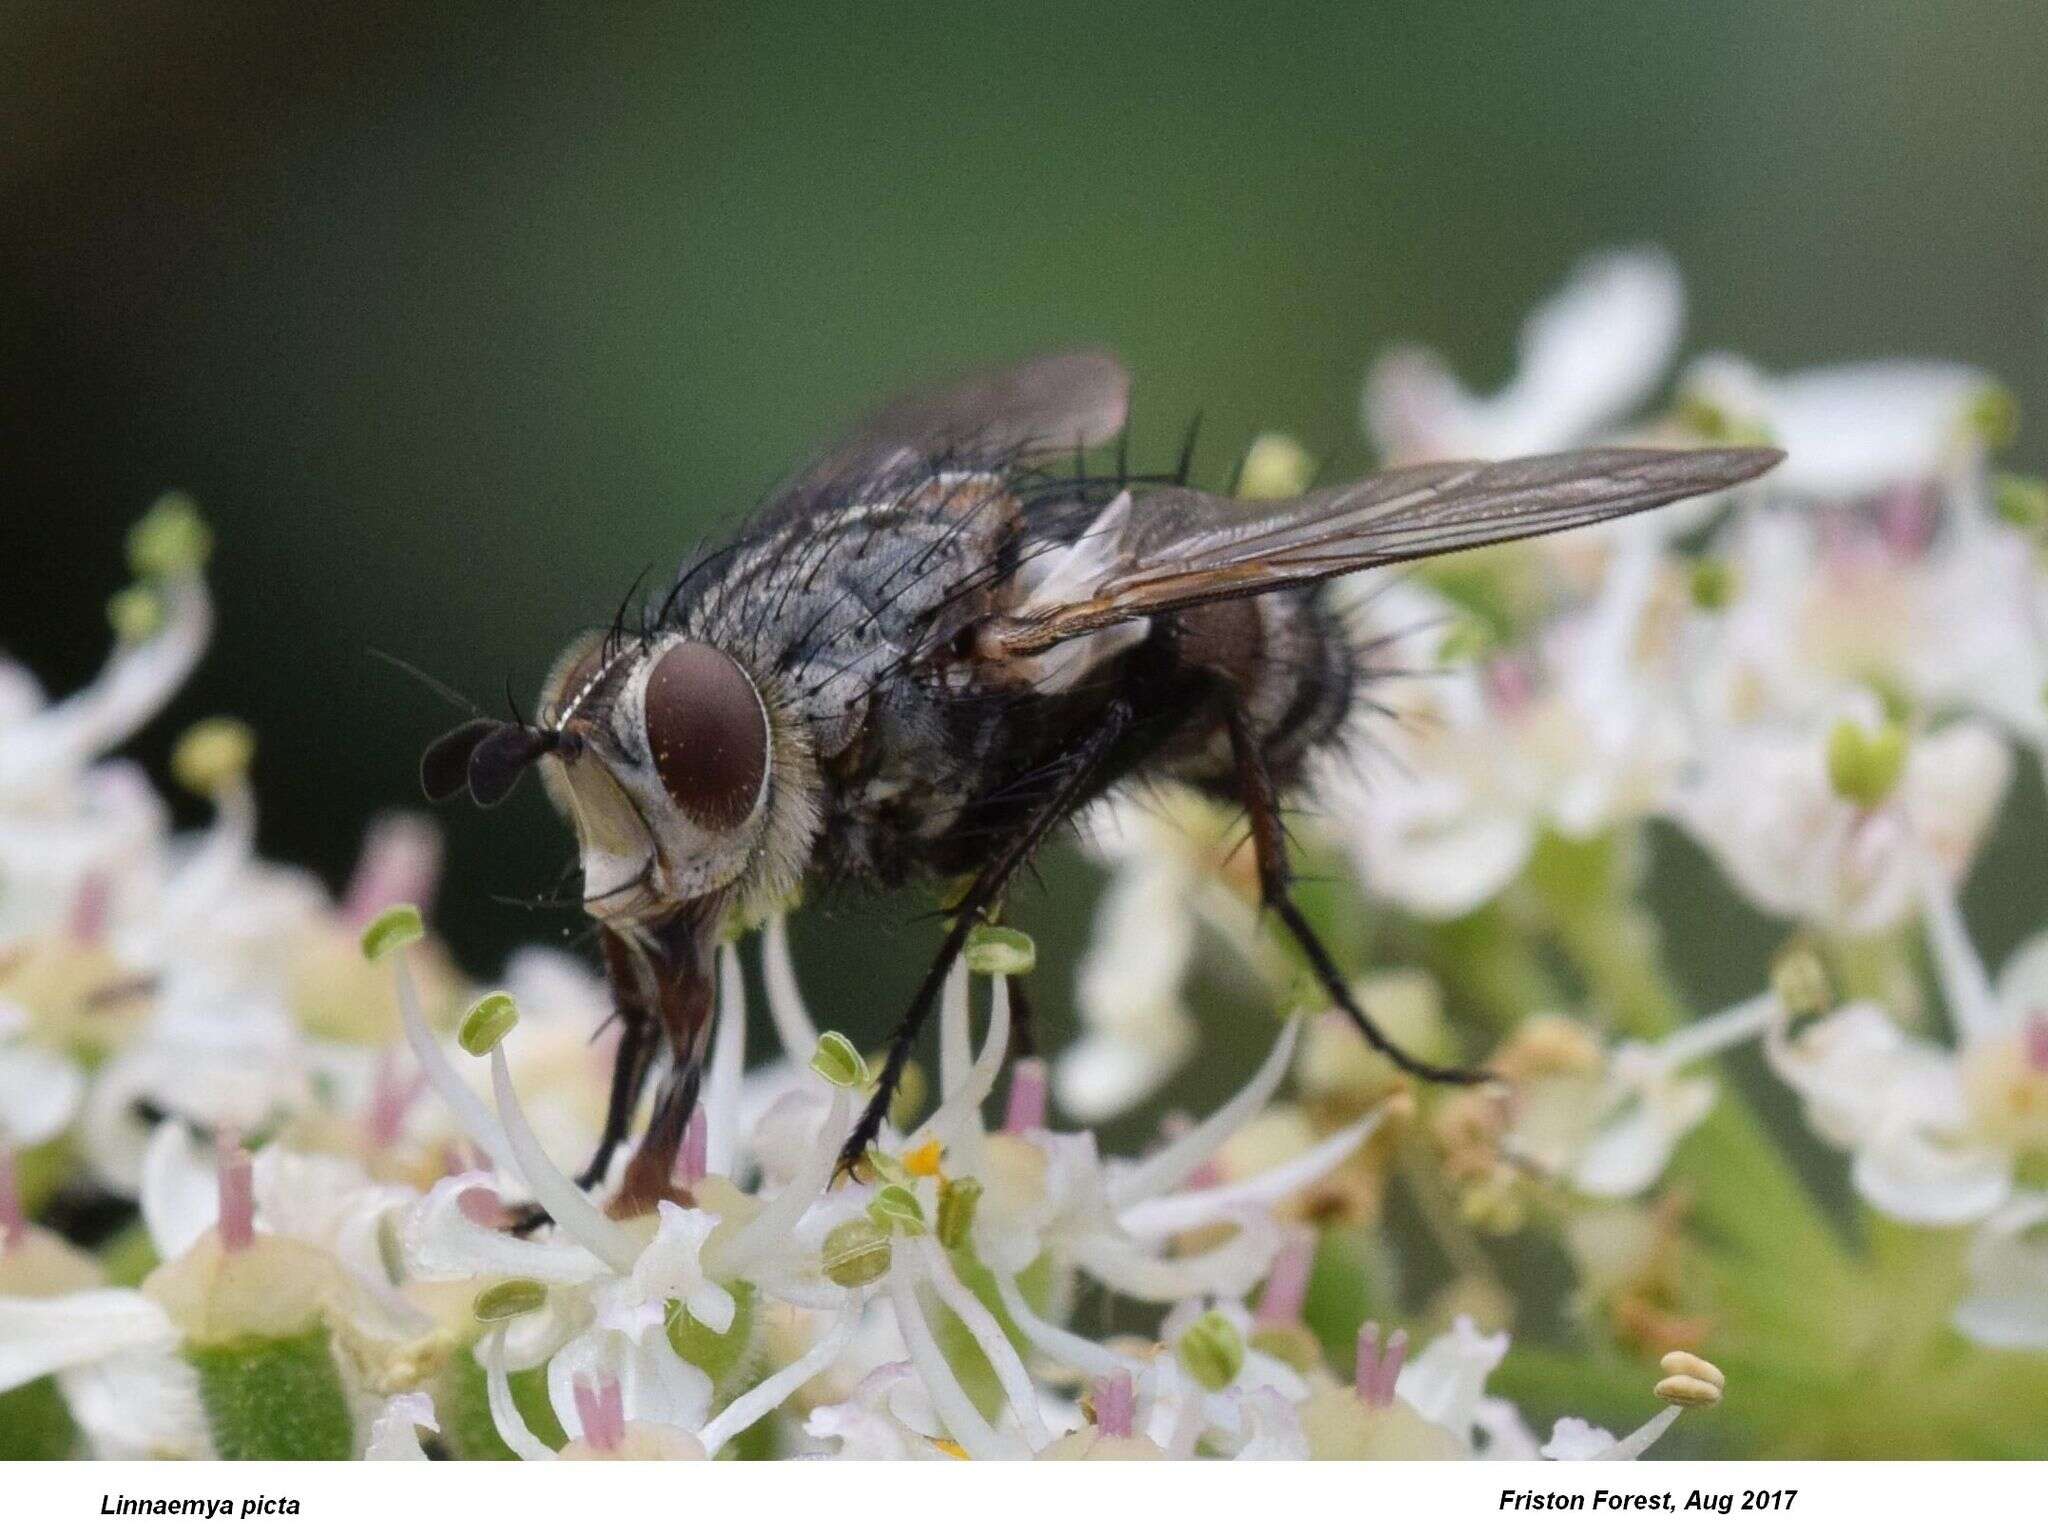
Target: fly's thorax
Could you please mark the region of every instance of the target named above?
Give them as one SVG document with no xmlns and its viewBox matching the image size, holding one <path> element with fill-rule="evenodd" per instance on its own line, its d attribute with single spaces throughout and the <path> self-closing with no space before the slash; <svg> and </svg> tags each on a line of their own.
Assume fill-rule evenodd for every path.
<svg viewBox="0 0 2048 1537">
<path fill-rule="evenodd" d="M 585 636 L 559 659 L 542 697 L 542 718 L 557 732 L 560 746 L 540 765 L 548 793 L 579 837 L 586 911 L 606 922 L 644 921 L 709 894 L 729 892 L 743 905 L 782 895 L 800 875 L 817 822 L 817 773 L 804 727 L 781 703 L 776 680 L 727 649 L 683 633 L 620 644 Z"/>
</svg>

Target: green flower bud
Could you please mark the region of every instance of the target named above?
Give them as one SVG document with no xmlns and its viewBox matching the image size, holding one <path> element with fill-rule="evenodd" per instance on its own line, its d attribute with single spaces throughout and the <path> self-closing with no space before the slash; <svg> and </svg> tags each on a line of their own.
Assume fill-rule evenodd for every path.
<svg viewBox="0 0 2048 1537">
<path fill-rule="evenodd" d="M 1736 571 L 1727 561 L 1711 557 L 1704 557 L 1692 563 L 1690 574 L 1690 591 L 1693 602 L 1700 608 L 1710 611 L 1724 610 L 1732 604 L 1737 594 L 1739 581 Z"/>
<path fill-rule="evenodd" d="M 1477 661 L 1493 648 L 1498 638 L 1495 626 L 1479 615 L 1460 614 L 1445 627 L 1437 649 L 1437 659 L 1440 664 L 1449 667 L 1462 666 Z"/>
<path fill-rule="evenodd" d="M 107 607 L 108 622 L 118 641 L 124 645 L 137 644 L 155 634 L 163 623 L 163 604 L 157 594 L 146 587 L 137 585 L 123 590 L 109 599 Z"/>
<path fill-rule="evenodd" d="M 1771 981 L 1773 990 L 1792 1018 L 1798 1019 L 1820 1014 L 1832 1006 L 1833 992 L 1825 965 L 1812 949 L 1801 943 L 1794 943 L 1782 951 L 1772 966 Z"/>
<path fill-rule="evenodd" d="M 1998 516 L 2011 525 L 2029 531 L 2038 531 L 2048 526 L 2048 482 L 2036 477 L 2007 474 L 1997 477 L 1993 486 L 1994 503 Z"/>
<path fill-rule="evenodd" d="M 904 1185 L 890 1184 L 879 1190 L 867 1207 L 868 1216 L 887 1233 L 905 1236 L 921 1236 L 928 1230 L 925 1216 L 914 1192 Z"/>
<path fill-rule="evenodd" d="M 254 734 L 246 724 L 223 716 L 202 721 L 187 730 L 174 747 L 170 770 L 177 782 L 194 794 L 211 797 L 246 778 L 255 748 Z"/>
<path fill-rule="evenodd" d="M 950 1250 L 961 1247 L 969 1240 L 973 1221 L 983 1190 L 981 1182 L 973 1177 L 965 1177 L 947 1182 L 940 1193 L 936 1227 L 937 1235 L 942 1245 Z"/>
<path fill-rule="evenodd" d="M 972 931 L 962 951 L 970 971 L 978 974 L 1003 976 L 1027 974 L 1035 967 L 1035 944 L 1029 935 L 1017 929 L 984 923 Z"/>
<path fill-rule="evenodd" d="M 540 1310 L 547 1302 L 547 1288 L 543 1283 L 530 1279 L 517 1278 L 502 1281 L 485 1288 L 477 1294 L 472 1304 L 472 1312 L 477 1321 L 486 1325 L 502 1322 Z"/>
<path fill-rule="evenodd" d="M 729 1328 L 721 1333 L 694 1317 L 679 1301 L 671 1301 L 666 1308 L 665 1332 L 677 1356 L 705 1372 L 715 1385 L 726 1382 L 747 1357 L 753 1337 L 756 1314 L 756 1291 L 751 1283 L 736 1280 L 730 1290 L 736 1307 Z"/>
<path fill-rule="evenodd" d="M 858 1050 L 846 1036 L 838 1032 L 828 1032 L 820 1038 L 810 1064 L 812 1070 L 835 1087 L 858 1088 L 867 1082 L 867 1066 Z"/>
<path fill-rule="evenodd" d="M 1867 809 L 1880 805 L 1891 795 L 1903 773 L 1909 743 L 1903 726 L 1890 721 L 1869 732 L 1852 720 L 1844 719 L 1835 725 L 1826 744 L 1826 763 L 1831 785 L 1839 796 Z"/>
<path fill-rule="evenodd" d="M 515 999 L 508 993 L 501 990 L 487 993 L 469 1007 L 458 1026 L 457 1039 L 461 1047 L 472 1056 L 484 1057 L 506 1037 L 519 1022 L 519 1012 Z"/>
<path fill-rule="evenodd" d="M 137 576 L 146 579 L 192 574 L 204 566 L 211 553 L 212 535 L 191 498 L 175 491 L 162 496 L 128 534 L 127 551 L 130 566 Z"/>
<path fill-rule="evenodd" d="M 2016 397 L 2001 385 L 1992 384 L 1982 389 L 1969 404 L 1966 418 L 1969 428 L 1988 446 L 1995 449 L 2008 447 L 2017 437 L 2020 419 L 2020 410 Z"/>
<path fill-rule="evenodd" d="M 418 907 L 412 904 L 397 904 L 385 909 L 364 928 L 360 941 L 362 952 L 367 959 L 376 961 L 402 947 L 419 942 L 424 937 L 424 923 Z"/>
<path fill-rule="evenodd" d="M 1297 440 L 1285 433 L 1267 432 L 1257 436 L 1247 449 L 1237 481 L 1236 495 L 1249 499 L 1279 499 L 1298 496 L 1308 488 L 1315 472 L 1315 461 Z"/>
<path fill-rule="evenodd" d="M 284 1338 L 250 1337 L 210 1346 L 190 1346 L 185 1353 L 198 1374 L 201 1400 L 215 1448 L 225 1460 L 344 1460 L 355 1456 L 355 1428 L 325 1325 Z"/>
<path fill-rule="evenodd" d="M 1278 1324 L 1260 1327 L 1254 1331 L 1251 1343 L 1259 1351 L 1282 1361 L 1305 1375 L 1323 1364 L 1322 1350 L 1313 1332 L 1300 1324 Z"/>
<path fill-rule="evenodd" d="M 1181 1336 L 1176 1346 L 1176 1354 L 1183 1367 L 1206 1390 L 1219 1391 L 1235 1380 L 1244 1363 L 1246 1347 L 1243 1336 L 1223 1313 L 1211 1311 L 1195 1321 Z"/>
<path fill-rule="evenodd" d="M 1694 392 L 1680 394 L 1675 403 L 1672 415 L 1676 425 L 1711 443 L 1735 446 L 1763 445 L 1770 441 L 1770 435 L 1762 424 L 1738 417 L 1717 401 Z"/>
<path fill-rule="evenodd" d="M 827 1234 L 823 1247 L 823 1266 L 825 1275 L 836 1284 L 850 1289 L 872 1283 L 887 1273 L 891 1264 L 890 1240 L 883 1228 L 867 1218 L 855 1218 L 838 1225 Z"/>
</svg>

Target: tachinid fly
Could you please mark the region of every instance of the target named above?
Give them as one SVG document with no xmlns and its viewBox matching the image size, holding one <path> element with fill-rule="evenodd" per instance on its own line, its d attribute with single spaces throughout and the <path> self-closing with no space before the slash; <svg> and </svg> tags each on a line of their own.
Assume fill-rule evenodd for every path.
<svg viewBox="0 0 2048 1537">
<path fill-rule="evenodd" d="M 1494 463 L 1411 466 L 1282 501 L 1240 502 L 1166 478 L 1062 473 L 1061 463 L 1122 434 L 1128 378 L 1110 356 L 1047 357 L 883 410 L 852 439 L 785 484 L 736 538 L 684 570 L 639 628 L 589 634 L 567 649 L 546 684 L 535 724 L 474 720 L 432 744 L 421 763 L 426 793 L 494 803 L 534 764 L 579 838 L 586 910 L 596 919 L 622 1027 L 607 1125 L 584 1182 L 602 1180 L 658 1067 L 664 1080 L 616 1201 L 629 1210 L 661 1197 L 693 1107 L 714 998 L 714 945 L 728 919 L 785 899 L 799 882 L 962 882 L 936 956 L 892 1034 L 875 1093 L 844 1152 L 850 1164 L 873 1139 L 922 1025 L 967 937 L 1043 839 L 1094 798 L 1137 775 L 1173 778 L 1237 803 L 1247 815 L 1264 902 L 1287 928 L 1332 998 L 1381 1053 L 1426 1080 L 1473 1081 L 1474 1074 L 1415 1061 L 1377 1030 L 1291 897 L 1279 798 L 1344 727 L 1368 670 L 1320 584 L 1345 573 L 1589 524 L 1746 482 L 1778 461 L 1771 449 L 1595 449 Z"/>
</svg>

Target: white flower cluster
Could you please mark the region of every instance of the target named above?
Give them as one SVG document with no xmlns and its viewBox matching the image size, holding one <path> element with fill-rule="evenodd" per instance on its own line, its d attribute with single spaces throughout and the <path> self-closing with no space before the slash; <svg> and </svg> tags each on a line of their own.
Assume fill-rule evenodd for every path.
<svg viewBox="0 0 2048 1537">
<path fill-rule="evenodd" d="M 1516 376 L 1493 397 L 1473 396 L 1427 351 L 1402 350 L 1371 371 L 1362 402 L 1367 435 L 1390 461 L 1493 457 L 1605 443 L 1772 442 L 1786 461 L 1754 486 L 1538 544 L 1451 558 L 1405 580 L 1357 579 L 1359 634 L 1380 674 L 1367 691 L 1386 738 L 1329 764 L 1300 828 L 1347 863 L 1380 906 L 1436 926 L 1509 910 L 1545 847 L 1635 853 L 1634 835 L 1659 820 L 1695 839 L 1742 898 L 1828 955 L 1906 957 L 1919 930 L 1933 951 L 1951 1042 L 1921 1030 L 1912 988 L 1874 988 L 1806 1028 L 1773 992 L 1677 1035 L 1604 1048 L 1596 1035 L 1518 1089 L 1505 1150 L 1591 1196 L 1640 1195 L 1715 1101 L 1712 1077 L 1682 1070 L 1752 1039 L 1805 1102 L 1815 1131 L 1852 1154 L 1857 1191 L 1900 1223 L 1974 1226 L 1973 1287 L 1954 1322 L 1985 1345 L 2048 1350 L 2048 931 L 2020 949 L 1993 988 L 1960 918 L 1956 894 L 2006 795 L 2018 755 L 2048 749 L 2048 487 L 1991 471 L 1990 452 L 2011 434 L 2015 408 L 1989 377 L 1963 366 L 1896 360 L 1774 378 L 1725 355 L 1680 368 L 1673 408 L 1640 416 L 1678 356 L 1684 294 L 1668 259 L 1638 250 L 1591 260 L 1528 322 Z M 1166 1082 L 1194 1048 L 1183 992 L 1201 935 L 1214 935 L 1283 984 L 1289 972 L 1258 939 L 1253 883 L 1222 854 L 1232 842 L 1212 809 L 1151 795 L 1098 817 L 1095 847 L 1114 872 L 1080 990 L 1089 1031 L 1056 1066 L 1061 1104 L 1086 1121 L 1120 1112 Z M 1640 966 L 1654 941 L 1639 910 L 1620 900 L 1565 915 L 1595 983 Z M 1627 1000 L 1595 1000 L 1612 1026 Z"/>
<path fill-rule="evenodd" d="M 0 1018 L 0 1418 L 49 1383 L 89 1449 L 102 1456 L 425 1455 L 712 1457 L 757 1433 L 781 1453 L 863 1457 L 1536 1456 L 1537 1443 L 1513 1408 L 1483 1390 L 1508 1341 L 1462 1322 L 1407 1362 L 1405 1337 L 1363 1336 L 1354 1380 L 1332 1374 L 1300 1319 L 1311 1247 L 1274 1209 L 1357 1153 L 1384 1114 L 1368 1112 L 1255 1177 L 1215 1180 L 1216 1152 L 1269 1104 L 1297 1049 L 1294 1025 L 1231 1101 L 1134 1160 L 1104 1157 L 1092 1133 L 1049 1130 L 1043 1066 L 1011 1065 L 1008 971 L 1029 961 L 1021 935 L 972 948 L 990 974 L 984 1038 L 972 1040 L 969 965 L 956 968 L 943 997 L 938 1103 L 915 1127 L 886 1129 L 862 1181 L 834 1177 L 834 1160 L 867 1085 L 867 1068 L 844 1036 L 819 1034 L 801 1000 L 780 916 L 758 945 L 776 1051 L 750 1069 L 746 985 L 736 943 L 725 946 L 705 1089 L 663 1202 L 619 1216 L 561 1172 L 598 1134 L 605 1104 L 607 999 L 595 978 L 566 957 L 530 951 L 453 1023 L 460 984 L 422 935 L 438 857 L 430 827 L 402 818 L 379 825 L 344 898 L 255 856 L 249 733 L 226 721 L 196 726 L 177 747 L 175 772 L 217 807 L 208 830 L 180 838 L 143 775 L 104 756 L 172 695 L 208 639 L 204 525 L 174 502 L 139 526 L 133 554 L 144 583 L 117 605 L 119 646 L 97 683 L 53 705 L 19 667 L 0 672 Z M 1624 1440 L 1565 1421 L 1547 1448 L 1554 1455 L 1634 1456 L 1687 1404 L 1719 1396 L 1713 1368 L 1681 1361 L 1659 1391 L 1672 1405 Z M 102 1201 L 134 1201 L 133 1227 L 89 1251 L 33 1220 L 49 1171 Z M 1071 1327 L 1078 1299 L 1108 1295 L 1167 1307 L 1155 1333 L 1098 1342 Z M 1001 1124 L 985 1109 L 1007 1069 Z"/>
</svg>

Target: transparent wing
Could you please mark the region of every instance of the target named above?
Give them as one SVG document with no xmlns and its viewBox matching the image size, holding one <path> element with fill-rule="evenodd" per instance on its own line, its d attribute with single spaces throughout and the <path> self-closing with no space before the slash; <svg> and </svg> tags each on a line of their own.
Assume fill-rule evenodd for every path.
<svg viewBox="0 0 2048 1537">
<path fill-rule="evenodd" d="M 1282 501 L 1249 503 L 1179 487 L 1136 492 L 1119 527 L 1091 530 L 1090 537 L 1120 540 L 1115 554 L 1096 553 L 1097 579 L 1086 596 L 1064 593 L 1058 603 L 1032 605 L 994 622 L 988 639 L 1010 653 L 1028 655 L 1103 627 L 1200 603 L 1247 596 L 1428 556 L 1567 530 L 1728 488 L 1761 474 L 1783 457 L 1772 449 L 1595 449 L 1495 462 L 1454 462 L 1405 468 Z"/>
<path fill-rule="evenodd" d="M 843 500 L 866 484 L 885 483 L 902 474 L 905 463 L 930 463 L 970 470 L 1022 463 L 1101 444 L 1122 430 L 1128 409 L 1129 377 L 1120 363 L 1107 353 L 1087 352 L 1037 357 L 1011 367 L 967 378 L 931 393 L 905 397 L 878 410 L 854 435 L 825 454 L 780 488 L 770 502 L 776 505 L 801 505 L 825 498 Z"/>
</svg>

